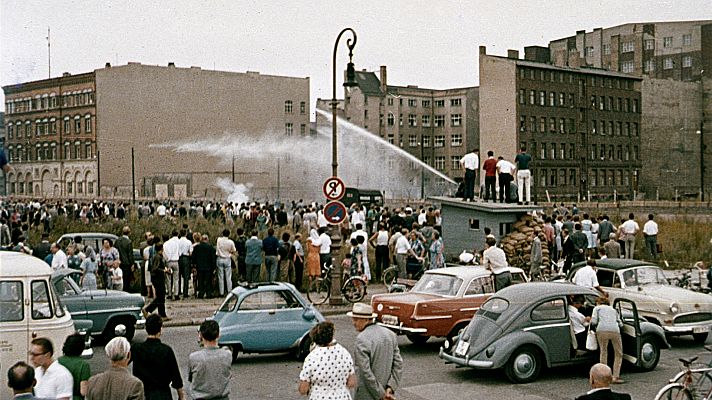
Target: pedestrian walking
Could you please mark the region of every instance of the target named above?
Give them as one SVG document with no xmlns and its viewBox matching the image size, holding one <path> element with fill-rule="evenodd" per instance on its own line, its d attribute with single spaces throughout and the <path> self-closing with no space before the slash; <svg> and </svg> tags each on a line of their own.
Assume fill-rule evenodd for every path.
<svg viewBox="0 0 712 400">
<path fill-rule="evenodd" d="M 146 400 L 172 400 L 171 387 L 175 389 L 179 400 L 185 400 L 182 379 L 176 358 L 172 348 L 161 342 L 160 338 L 162 333 L 163 319 L 157 315 L 151 315 L 146 320 L 145 327 L 147 338 L 144 342 L 134 343 L 130 350 L 133 358 L 133 374 L 143 382 L 144 388 L 144 393 Z"/>
<path fill-rule="evenodd" d="M 105 347 L 105 352 L 110 364 L 110 369 L 91 377 L 88 382 L 87 389 L 86 400 L 142 400 L 145 398 L 143 381 L 133 376 L 128 369 L 128 365 L 131 360 L 131 346 L 127 339 L 123 337 L 115 337 L 108 342 Z"/>
<path fill-rule="evenodd" d="M 231 352 L 218 346 L 217 340 L 220 336 L 219 324 L 211 319 L 201 323 L 199 330 L 199 341 L 202 349 L 191 353 L 188 360 L 188 380 L 190 384 L 190 391 L 193 399 L 228 400 L 230 395 L 230 387 L 232 356 Z"/>
<path fill-rule="evenodd" d="M 165 308 L 166 286 L 166 276 L 171 274 L 170 270 L 167 266 L 163 252 L 163 244 L 159 242 L 154 245 L 154 255 L 151 260 L 150 269 L 151 281 L 154 287 L 155 296 L 151 302 L 141 310 L 145 318 L 156 309 L 158 310 L 158 314 L 161 318 L 168 319 Z"/>
<path fill-rule="evenodd" d="M 314 326 L 309 333 L 311 339 L 316 346 L 305 359 L 300 373 L 298 390 L 301 395 L 308 395 L 309 400 L 351 400 L 350 390 L 355 388 L 357 384 L 353 360 L 348 351 L 334 340 L 334 324 L 328 320 Z"/>
</svg>

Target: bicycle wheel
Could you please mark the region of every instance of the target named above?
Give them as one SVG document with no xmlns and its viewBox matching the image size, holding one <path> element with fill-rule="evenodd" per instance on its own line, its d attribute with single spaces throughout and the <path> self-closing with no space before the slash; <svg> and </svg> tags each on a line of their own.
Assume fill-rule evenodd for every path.
<svg viewBox="0 0 712 400">
<path fill-rule="evenodd" d="M 359 277 L 352 277 L 346 281 L 342 289 L 342 293 L 344 297 L 347 301 L 351 303 L 355 303 L 361 301 L 364 297 L 366 293 L 366 282 Z"/>
<path fill-rule="evenodd" d="M 307 292 L 307 296 L 309 300 L 312 304 L 321 304 L 325 303 L 328 299 L 330 294 L 330 287 L 329 283 L 326 279 L 322 278 L 316 278 L 310 282 Z"/>
<path fill-rule="evenodd" d="M 672 383 L 674 384 L 669 384 L 662 388 L 658 393 L 655 398 L 655 400 L 693 400 L 694 398 L 689 390 L 681 384 L 677 383 Z"/>
<path fill-rule="evenodd" d="M 383 283 L 387 286 L 389 286 L 396 280 L 398 276 L 398 272 L 397 267 L 389 267 L 384 271 L 382 275 L 382 279 Z"/>
</svg>

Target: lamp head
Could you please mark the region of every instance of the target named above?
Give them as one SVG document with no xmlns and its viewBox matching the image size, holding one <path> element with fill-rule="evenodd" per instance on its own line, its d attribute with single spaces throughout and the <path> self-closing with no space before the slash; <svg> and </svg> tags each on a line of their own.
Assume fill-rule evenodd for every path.
<svg viewBox="0 0 712 400">
<path fill-rule="evenodd" d="M 350 61 L 347 65 L 346 75 L 346 79 L 343 84 L 344 87 L 353 87 L 358 86 L 358 84 L 355 80 L 355 68 L 353 62 Z"/>
</svg>

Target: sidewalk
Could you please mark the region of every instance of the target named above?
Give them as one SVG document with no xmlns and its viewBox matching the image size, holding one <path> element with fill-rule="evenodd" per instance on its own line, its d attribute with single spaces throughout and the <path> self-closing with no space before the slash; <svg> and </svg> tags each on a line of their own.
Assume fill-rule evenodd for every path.
<svg viewBox="0 0 712 400">
<path fill-rule="evenodd" d="M 166 302 L 166 313 L 172 319 L 163 323 L 166 327 L 199 325 L 206 319 L 214 314 L 225 298 L 205 299 L 191 299 L 175 301 L 170 300 Z M 326 304 L 315 306 L 325 316 L 344 314 L 351 310 L 352 305 L 344 300 L 345 304 L 337 306 Z M 371 295 L 387 293 L 386 285 L 380 284 L 369 284 L 367 294 L 361 302 L 370 303 Z M 303 292 L 303 297 L 308 300 Z"/>
</svg>

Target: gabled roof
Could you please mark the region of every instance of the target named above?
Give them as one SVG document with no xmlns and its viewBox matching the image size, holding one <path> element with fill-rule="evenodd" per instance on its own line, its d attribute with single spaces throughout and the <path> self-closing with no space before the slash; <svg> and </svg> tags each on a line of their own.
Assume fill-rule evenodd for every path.
<svg viewBox="0 0 712 400">
<path fill-rule="evenodd" d="M 381 92 L 381 85 L 380 81 L 374 72 L 360 71 L 355 72 L 355 79 L 360 89 L 365 95 L 370 96 L 382 96 L 385 94 Z"/>
</svg>

